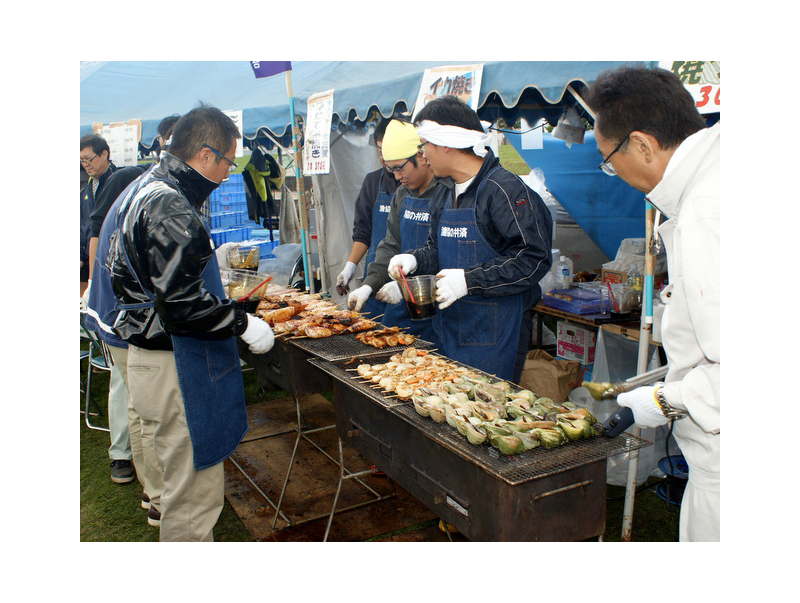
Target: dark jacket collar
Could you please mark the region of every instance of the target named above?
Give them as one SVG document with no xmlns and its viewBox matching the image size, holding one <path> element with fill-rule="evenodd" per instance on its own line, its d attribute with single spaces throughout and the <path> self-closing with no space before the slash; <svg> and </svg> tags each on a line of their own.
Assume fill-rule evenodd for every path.
<svg viewBox="0 0 800 603">
<path fill-rule="evenodd" d="M 219 185 L 205 177 L 175 156 L 169 153 L 164 153 L 159 162 L 153 170 L 152 178 L 165 178 L 176 183 L 192 206 L 198 210 L 209 196 Z"/>
</svg>

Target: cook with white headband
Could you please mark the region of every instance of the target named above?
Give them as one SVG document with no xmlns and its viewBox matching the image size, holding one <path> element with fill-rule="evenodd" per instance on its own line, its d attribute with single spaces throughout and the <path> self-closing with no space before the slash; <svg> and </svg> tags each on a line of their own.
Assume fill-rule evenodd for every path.
<svg viewBox="0 0 800 603">
<path fill-rule="evenodd" d="M 430 228 L 427 242 L 423 247 L 396 255 L 389 261 L 388 272 L 396 281 L 409 274 L 436 274 L 438 309 L 433 319 L 443 354 L 454 360 L 518 384 L 531 336 L 532 319 L 529 311 L 541 296 L 539 281 L 550 269 L 552 220 L 541 198 L 515 175 L 502 167 L 492 147 L 494 138 L 485 122 L 481 122 L 474 110 L 456 97 L 442 97 L 428 102 L 414 119 L 424 156 L 442 183 L 431 200 Z"/>
</svg>

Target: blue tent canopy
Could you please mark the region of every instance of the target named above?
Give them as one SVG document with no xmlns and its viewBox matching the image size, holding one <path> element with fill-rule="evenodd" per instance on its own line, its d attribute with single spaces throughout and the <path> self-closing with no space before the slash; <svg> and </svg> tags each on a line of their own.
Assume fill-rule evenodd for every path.
<svg viewBox="0 0 800 603">
<path fill-rule="evenodd" d="M 81 64 L 80 81 L 81 107 L 80 113 L 81 135 L 91 132 L 92 123 L 122 122 L 135 118 L 142 119 L 142 143 L 148 147 L 155 138 L 157 125 L 166 115 L 185 113 L 202 101 L 224 110 L 243 110 L 244 138 L 254 139 L 260 129 L 267 129 L 276 139 L 290 136 L 290 115 L 284 74 L 257 79 L 248 61 L 197 62 L 190 61 L 86 62 Z M 384 116 L 411 108 L 416 99 L 425 69 L 439 66 L 477 63 L 481 61 L 410 62 L 400 61 L 335 61 L 331 62 L 293 61 L 291 76 L 296 115 L 305 118 L 307 97 L 330 89 L 334 89 L 334 124 L 366 121 L 375 108 Z M 479 108 L 480 117 L 489 120 L 501 116 L 512 123 L 519 115 L 536 113 L 554 123 L 565 104 L 576 104 L 566 89 L 571 84 L 580 91 L 603 70 L 620 66 L 622 62 L 484 61 Z"/>
<path fill-rule="evenodd" d="M 150 62 L 83 62 L 80 70 L 81 135 L 91 132 L 94 121 L 106 124 L 137 118 L 142 120 L 142 147 L 152 148 L 159 122 L 167 115 L 185 113 L 202 101 L 224 110 L 241 110 L 244 138 L 272 144 L 264 138 L 264 130 L 286 147 L 290 146 L 290 113 L 287 97 L 286 80 L 283 74 L 256 79 L 249 61 L 205 62 L 182 61 Z M 643 236 L 644 197 L 617 178 L 609 178 L 596 169 L 599 161 L 590 133 L 584 143 L 567 148 L 562 141 L 546 136 L 544 151 L 521 151 L 519 136 L 506 135 L 531 168 L 541 166 L 546 178 L 546 185 L 568 212 L 608 257 L 613 257 L 622 238 Z M 375 110 L 385 117 L 413 108 L 426 69 L 440 66 L 473 64 L 481 61 L 408 62 L 394 61 L 300 61 L 292 63 L 291 79 L 296 115 L 305 119 L 307 98 L 316 93 L 334 89 L 333 128 L 357 127 L 375 116 Z M 482 119 L 492 122 L 501 117 L 510 125 L 522 116 L 531 124 L 543 118 L 554 126 L 566 106 L 573 106 L 584 116 L 588 116 L 567 89 L 571 86 L 580 94 L 602 71 L 626 64 L 656 66 L 657 62 L 561 61 L 484 61 L 478 113 Z"/>
</svg>

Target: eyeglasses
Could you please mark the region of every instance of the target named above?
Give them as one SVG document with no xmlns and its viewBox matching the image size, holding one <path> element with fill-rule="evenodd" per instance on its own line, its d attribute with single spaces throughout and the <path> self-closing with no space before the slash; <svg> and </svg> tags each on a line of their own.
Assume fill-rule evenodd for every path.
<svg viewBox="0 0 800 603">
<path fill-rule="evenodd" d="M 398 173 L 402 172 L 402 171 L 405 166 L 413 157 L 410 157 L 404 162 L 399 166 L 392 167 L 387 165 L 385 168 L 389 173 Z"/>
<path fill-rule="evenodd" d="M 238 165 L 226 157 L 221 153 L 209 145 L 203 144 L 202 146 L 211 150 L 214 154 L 228 162 L 230 164 L 229 171 L 231 174 L 237 169 Z"/>
<path fill-rule="evenodd" d="M 98 155 L 96 154 L 89 158 L 81 158 L 80 160 L 80 164 L 85 166 L 90 164 Z"/>
<path fill-rule="evenodd" d="M 428 142 L 430 141 L 426 141 L 421 143 L 417 146 L 418 152 L 422 153 L 423 151 L 424 153 L 424 146 L 430 143 Z"/>
<path fill-rule="evenodd" d="M 614 149 L 603 161 L 598 167 L 606 174 L 610 176 L 617 176 L 616 171 L 612 164 L 609 163 L 610 158 L 617 152 L 628 139 L 630 135 L 630 132 Z"/>
</svg>

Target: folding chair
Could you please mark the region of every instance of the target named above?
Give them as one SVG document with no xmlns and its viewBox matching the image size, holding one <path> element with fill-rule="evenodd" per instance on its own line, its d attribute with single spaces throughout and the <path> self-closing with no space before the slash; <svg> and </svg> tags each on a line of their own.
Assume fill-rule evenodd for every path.
<svg viewBox="0 0 800 603">
<path fill-rule="evenodd" d="M 90 423 L 90 404 L 92 403 L 91 390 L 91 382 L 93 370 L 110 371 L 113 364 L 113 360 L 109 351 L 105 343 L 99 338 L 95 332 L 85 326 L 85 314 L 81 313 L 81 325 L 86 336 L 89 340 L 88 361 L 84 407 L 83 411 L 86 426 L 91 429 L 108 432 L 110 429 Z"/>
</svg>

